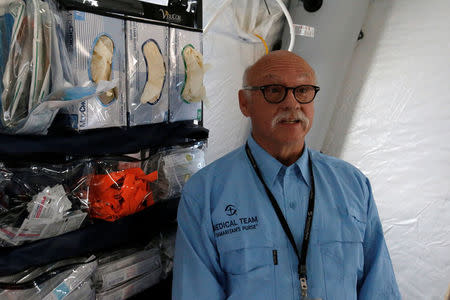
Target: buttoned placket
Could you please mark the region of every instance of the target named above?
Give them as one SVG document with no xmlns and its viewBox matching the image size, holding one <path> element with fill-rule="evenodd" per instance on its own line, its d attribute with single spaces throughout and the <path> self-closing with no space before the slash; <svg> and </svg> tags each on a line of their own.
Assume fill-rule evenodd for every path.
<svg viewBox="0 0 450 300">
<path fill-rule="evenodd" d="M 298 249 L 301 249 L 306 215 L 309 191 L 309 187 L 302 176 L 299 166 L 295 164 L 288 167 L 282 166 L 278 175 L 281 190 L 279 194 L 283 196 L 278 201 L 288 223 L 297 244 Z M 298 293 L 297 266 L 297 257 L 292 249 L 288 251 L 289 255 L 289 262 L 292 279 L 292 286 L 294 299 Z M 286 236 L 285 241 L 287 249 L 292 248 Z"/>
</svg>

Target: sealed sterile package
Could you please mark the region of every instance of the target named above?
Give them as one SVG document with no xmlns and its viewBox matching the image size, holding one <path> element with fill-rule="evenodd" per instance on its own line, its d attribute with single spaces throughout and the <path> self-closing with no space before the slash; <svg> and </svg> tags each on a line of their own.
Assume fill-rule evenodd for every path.
<svg viewBox="0 0 450 300">
<path fill-rule="evenodd" d="M 21 10 L 24 11 L 25 7 L 24 3 L 20 1 L 14 2 L 9 1 L 5 1 L 0 4 L 0 46 L 1 44 L 0 53 L 0 104 L 1 102 L 1 96 L 3 92 L 4 88 L 3 80 L 3 76 L 5 72 L 5 67 L 8 61 L 12 35 L 13 29 L 17 15 Z"/>
<path fill-rule="evenodd" d="M 65 297 L 62 299 L 69 300 L 95 300 L 96 293 L 95 290 L 92 279 L 89 278 L 89 279 L 83 282 L 70 293 Z"/>
<path fill-rule="evenodd" d="M 183 147 L 175 147 L 161 151 L 152 156 L 144 166 L 144 170 L 158 170 L 158 180 L 157 180 L 151 184 L 156 200 L 165 200 L 178 197 L 180 196 L 183 186 L 192 175 L 205 166 L 205 144 L 201 141 L 193 146 Z"/>
<path fill-rule="evenodd" d="M 146 247 L 158 247 L 161 252 L 161 265 L 162 267 L 161 278 L 165 279 L 173 269 L 173 259 L 175 255 L 175 241 L 177 232 L 175 227 L 174 229 L 167 231 L 163 233 L 161 231 L 159 238 L 152 240 Z"/>
<path fill-rule="evenodd" d="M 83 223 L 87 215 L 88 207 L 88 179 L 92 171 L 91 163 L 79 162 L 55 165 L 40 163 L 0 163 L 0 246 L 18 245 L 28 241 L 33 241 L 58 235 L 78 229 Z"/>
<path fill-rule="evenodd" d="M 61 107 L 72 105 L 94 95 L 99 95 L 115 84 L 109 81 L 101 85 L 75 86 L 69 59 L 64 40 L 64 27 L 60 11 L 56 7 L 52 0 L 43 1 L 35 0 L 7 0 L 0 3 L 0 126 L 0 132 L 10 134 L 46 134 L 54 118 Z"/>
<path fill-rule="evenodd" d="M 11 33 L 8 41 L 11 44 L 2 46 L 2 51 L 9 46 L 9 51 L 2 75 L 2 93 L 1 97 L 2 119 L 2 127 L 11 127 L 28 115 L 30 111 L 42 98 L 48 91 L 49 78 L 50 54 L 47 50 L 49 47 L 49 30 L 43 30 L 51 27 L 50 23 L 43 26 L 43 23 L 51 22 L 51 17 L 47 4 L 34 0 L 26 2 L 20 1 L 6 1 L 7 3 L 2 5 L 3 12 L 10 12 L 6 15 L 12 16 L 14 20 L 12 31 L 6 30 Z"/>
<path fill-rule="evenodd" d="M 98 300 L 121 300 L 129 298 L 152 286 L 156 284 L 160 281 L 161 271 L 161 266 L 159 268 L 149 273 L 144 274 L 136 278 L 132 279 L 117 287 L 106 291 L 97 293 L 96 298 Z"/>
<path fill-rule="evenodd" d="M 64 299 L 73 292 L 77 290 L 80 285 L 91 277 L 97 266 L 96 257 L 92 256 L 91 257 L 82 259 L 73 259 L 62 262 L 58 262 L 49 266 L 37 268 L 31 271 L 26 271 L 2 280 L 0 284 L 0 298 L 11 299 L 32 299 L 55 300 Z"/>
<path fill-rule="evenodd" d="M 125 43 L 125 26 L 123 20 L 79 11 L 69 11 L 65 13 L 66 29 L 66 42 L 77 86 L 87 86 L 93 83 L 98 84 L 107 81 L 117 80 L 117 86 L 89 99 L 63 109 L 61 113 L 66 114 L 66 125 L 79 130 L 98 128 L 124 126 L 126 125 L 126 66 Z"/>
<path fill-rule="evenodd" d="M 164 26 L 132 21 L 126 21 L 127 43 L 127 69 L 128 73 L 127 80 L 127 94 L 129 125 L 132 126 L 164 122 L 168 121 L 168 75 L 169 71 L 168 66 L 168 28 Z"/>
<path fill-rule="evenodd" d="M 202 34 L 201 32 L 170 28 L 170 76 L 169 109 L 169 121 L 172 122 L 190 120 L 202 121 L 202 100 L 204 100 L 206 92 L 203 83 L 203 78 L 205 70 L 202 54 L 203 49 Z"/>
<path fill-rule="evenodd" d="M 95 173 L 90 179 L 89 184 L 89 213 L 92 218 L 97 218 L 109 221 L 114 221 L 122 217 L 133 214 L 146 208 L 154 204 L 153 192 L 150 187 L 149 183 L 157 180 L 158 176 L 157 171 L 148 171 L 146 174 L 141 167 L 141 161 L 123 156 L 118 159 L 112 158 L 97 161 Z"/>
<path fill-rule="evenodd" d="M 120 252 L 105 256 L 99 259 L 99 265 L 94 275 L 94 280 L 97 292 L 102 292 L 113 288 L 127 281 L 147 273 L 150 273 L 161 268 L 161 259 L 160 252 L 158 248 L 143 250 L 135 250 L 131 253 L 127 253 L 130 251 L 125 251 L 121 257 Z"/>
<path fill-rule="evenodd" d="M 77 289 L 79 285 L 89 278 L 93 274 L 97 267 L 97 262 L 94 256 L 92 256 L 86 260 L 88 263 L 83 264 L 72 270 L 70 274 L 63 279 L 56 287 L 42 299 L 45 300 L 58 300 L 63 299 L 72 292 Z"/>
</svg>

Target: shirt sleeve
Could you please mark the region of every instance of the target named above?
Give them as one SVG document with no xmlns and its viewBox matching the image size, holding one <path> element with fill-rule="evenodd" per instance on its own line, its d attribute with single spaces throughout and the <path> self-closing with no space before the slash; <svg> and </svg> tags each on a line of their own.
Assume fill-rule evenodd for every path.
<svg viewBox="0 0 450 300">
<path fill-rule="evenodd" d="M 204 217 L 202 211 L 196 201 L 184 192 L 180 201 L 178 212 L 178 226 L 174 262 L 174 272 L 172 290 L 172 300 L 194 299 L 198 300 L 225 299 L 225 293 L 222 286 L 224 277 L 223 273 L 220 267 L 218 254 L 213 242 L 213 235 L 211 222 L 209 218 Z"/>
<path fill-rule="evenodd" d="M 364 257 L 364 275 L 358 283 L 358 299 L 364 300 L 379 299 L 384 299 L 388 300 L 393 299 L 401 299 L 391 261 L 385 241 L 381 223 L 373 197 L 370 182 L 366 179 L 368 203 L 367 221 L 365 234 L 363 243 Z"/>
</svg>

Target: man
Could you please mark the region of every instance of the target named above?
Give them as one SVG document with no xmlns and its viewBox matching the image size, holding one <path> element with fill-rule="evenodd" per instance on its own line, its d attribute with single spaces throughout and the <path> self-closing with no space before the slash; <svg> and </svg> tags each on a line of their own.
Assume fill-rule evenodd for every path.
<svg viewBox="0 0 450 300">
<path fill-rule="evenodd" d="M 304 139 L 312 124 L 314 113 L 313 99 L 318 90 L 313 69 L 300 57 L 288 51 L 275 51 L 263 57 L 247 70 L 244 76 L 244 88 L 238 92 L 241 112 L 252 120 L 252 132 L 246 146 L 241 147 L 199 171 L 185 186 L 179 208 L 173 287 L 173 299 L 281 299 L 378 299 L 400 299 L 399 293 L 369 182 L 359 170 L 347 163 L 306 148 Z"/>
</svg>

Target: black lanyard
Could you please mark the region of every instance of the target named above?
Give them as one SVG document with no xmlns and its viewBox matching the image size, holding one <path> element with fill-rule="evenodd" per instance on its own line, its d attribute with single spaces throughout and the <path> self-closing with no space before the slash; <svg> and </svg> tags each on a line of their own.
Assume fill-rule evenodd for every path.
<svg viewBox="0 0 450 300">
<path fill-rule="evenodd" d="M 291 244 L 294 249 L 299 262 L 298 269 L 298 273 L 300 284 L 302 298 L 307 298 L 307 275 L 306 260 L 310 236 L 312 222 L 314 211 L 315 186 L 311 159 L 309 159 L 309 166 L 311 178 L 311 188 L 310 190 L 308 207 L 304 231 L 301 256 L 299 256 L 299 252 L 295 242 L 294 238 L 287 222 L 274 196 L 264 181 L 260 170 L 258 167 L 247 142 L 245 148 L 248 157 L 257 175 L 264 187 L 267 195 L 287 236 Z"/>
</svg>

